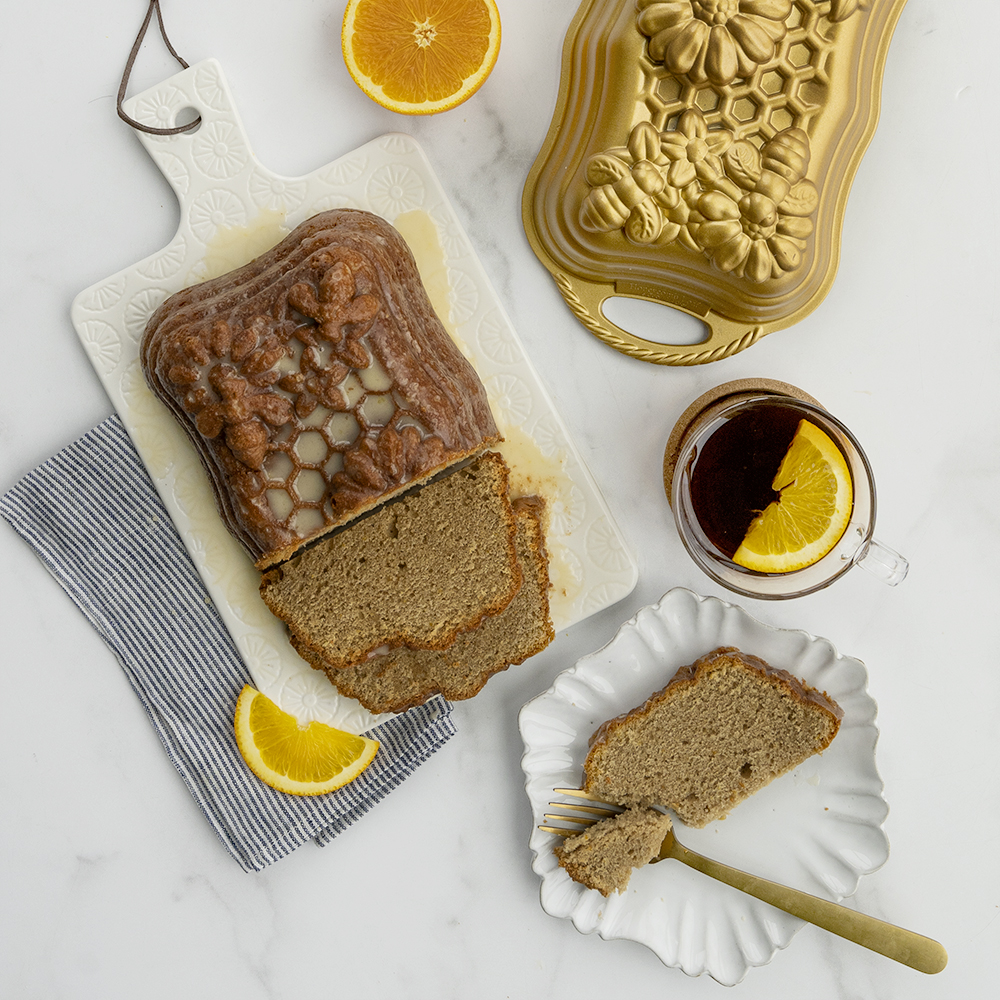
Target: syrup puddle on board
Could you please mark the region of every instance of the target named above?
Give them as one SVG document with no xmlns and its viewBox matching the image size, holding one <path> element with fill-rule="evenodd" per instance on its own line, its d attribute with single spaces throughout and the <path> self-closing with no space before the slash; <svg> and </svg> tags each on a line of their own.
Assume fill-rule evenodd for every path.
<svg viewBox="0 0 1000 1000">
<path fill-rule="evenodd" d="M 206 253 L 194 270 L 193 276 L 199 282 L 221 276 L 244 265 L 272 248 L 291 232 L 285 224 L 285 213 L 273 210 L 262 210 L 253 221 L 244 226 L 219 227 L 207 245 Z"/>
</svg>

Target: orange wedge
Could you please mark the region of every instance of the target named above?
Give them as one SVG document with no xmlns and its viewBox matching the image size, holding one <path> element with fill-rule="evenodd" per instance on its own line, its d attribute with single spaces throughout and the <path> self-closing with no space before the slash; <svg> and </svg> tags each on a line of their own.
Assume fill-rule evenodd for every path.
<svg viewBox="0 0 1000 1000">
<path fill-rule="evenodd" d="M 484 82 L 495 64 L 500 44 L 500 17 L 494 0 L 349 0 L 342 27 L 342 48 L 347 68 L 358 86 L 372 99 L 390 110 L 409 115 L 430 114 L 453 108 L 471 96 Z"/>
<path fill-rule="evenodd" d="M 237 700 L 234 725 L 237 744 L 243 758 L 255 775 L 271 787 L 293 795 L 306 796 L 325 794 L 345 785 L 361 774 L 373 759 L 379 747 L 378 741 L 348 733 L 316 721 L 303 725 L 260 692 L 246 685 Z"/>
<path fill-rule="evenodd" d="M 853 485 L 847 462 L 835 442 L 821 429 L 807 420 L 801 420 L 771 486 L 780 495 L 752 523 L 741 545 L 733 556 L 734 563 L 764 574 L 790 572 L 812 565 L 832 550 L 847 528 L 853 507 Z"/>
</svg>

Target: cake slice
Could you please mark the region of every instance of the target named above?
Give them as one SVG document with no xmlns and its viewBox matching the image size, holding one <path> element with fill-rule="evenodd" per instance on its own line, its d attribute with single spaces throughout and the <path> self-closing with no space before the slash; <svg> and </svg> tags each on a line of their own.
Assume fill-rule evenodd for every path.
<svg viewBox="0 0 1000 1000">
<path fill-rule="evenodd" d="M 602 725 L 593 736 L 584 766 L 586 791 L 596 798 L 621 805 L 660 805 L 672 808 L 683 823 L 696 828 L 723 817 L 739 802 L 828 746 L 837 733 L 843 713 L 834 701 L 789 674 L 735 648 L 723 646 L 678 671 L 668 684 L 641 706 Z"/>
<path fill-rule="evenodd" d="M 443 650 L 420 650 L 402 647 L 338 670 L 294 641 L 301 654 L 316 668 L 324 670 L 340 693 L 353 698 L 373 713 L 399 713 L 422 703 L 435 692 L 453 701 L 471 698 L 477 694 L 492 675 L 522 661 L 545 648 L 555 638 L 548 607 L 549 580 L 541 519 L 544 504 L 537 496 L 515 499 L 512 504 L 516 522 L 516 547 L 523 584 L 507 608 L 495 615 L 485 617 L 475 630 L 459 633 L 452 645 Z"/>
<path fill-rule="evenodd" d="M 600 891 L 606 898 L 613 892 L 622 892 L 627 888 L 633 869 L 644 866 L 658 855 L 663 840 L 671 828 L 671 820 L 667 815 L 651 808 L 631 808 L 615 816 L 601 820 L 582 832 L 566 839 L 554 849 L 557 859 L 573 880 Z"/>
<path fill-rule="evenodd" d="M 288 626 L 296 647 L 317 657 L 334 670 L 357 664 L 382 646 L 443 650 L 452 644 L 459 633 L 475 628 L 486 616 L 497 614 L 510 604 L 522 583 L 515 545 L 515 519 L 508 497 L 508 469 L 501 456 L 491 451 L 473 463 L 384 506 L 264 573 L 259 590 L 270 610 Z"/>
</svg>

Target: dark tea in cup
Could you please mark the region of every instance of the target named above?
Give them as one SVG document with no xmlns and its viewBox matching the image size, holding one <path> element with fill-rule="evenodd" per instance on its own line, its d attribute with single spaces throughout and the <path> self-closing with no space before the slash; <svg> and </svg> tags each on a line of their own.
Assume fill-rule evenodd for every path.
<svg viewBox="0 0 1000 1000">
<path fill-rule="evenodd" d="M 756 382 L 772 388 L 746 388 L 727 393 L 715 390 L 702 409 L 689 409 L 672 436 L 665 460 L 665 482 L 681 540 L 696 562 L 714 579 L 737 592 L 761 598 L 791 598 L 823 588 L 856 563 L 861 564 L 889 583 L 897 583 L 906 575 L 906 560 L 873 540 L 875 493 L 870 467 L 859 444 L 847 428 L 805 394 L 779 383 Z"/>
</svg>

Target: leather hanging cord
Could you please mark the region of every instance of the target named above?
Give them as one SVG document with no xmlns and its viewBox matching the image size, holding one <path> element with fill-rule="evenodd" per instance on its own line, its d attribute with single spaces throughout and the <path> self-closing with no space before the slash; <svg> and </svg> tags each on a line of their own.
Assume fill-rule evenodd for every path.
<svg viewBox="0 0 1000 1000">
<path fill-rule="evenodd" d="M 139 50 L 155 9 L 161 35 L 170 53 L 185 70 L 189 65 L 176 51 L 170 42 L 164 27 L 159 0 L 150 0 L 145 17 L 131 50 L 125 68 L 117 96 L 117 110 L 119 117 L 132 127 L 150 134 L 167 136 L 193 130 L 201 123 L 201 116 L 189 123 L 171 128 L 158 128 L 146 125 L 128 116 L 123 109 L 123 103 L 130 75 Z"/>
</svg>

